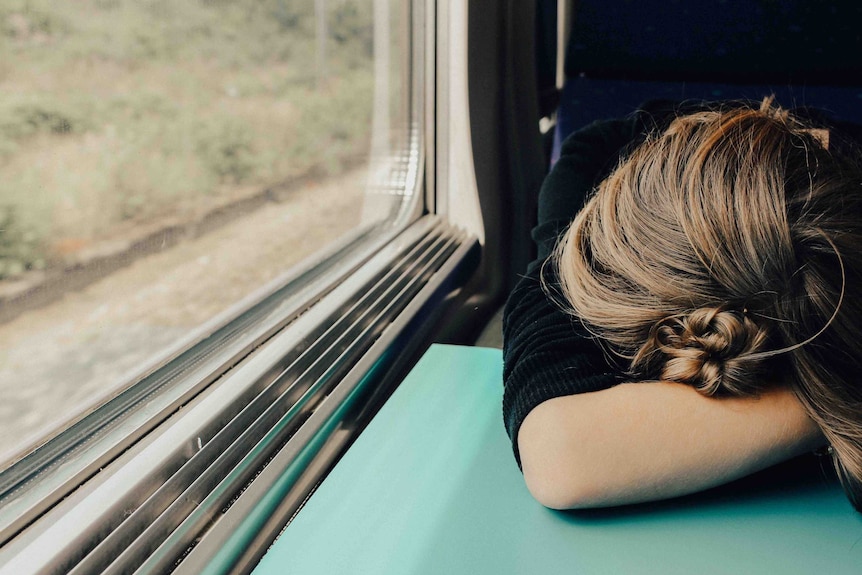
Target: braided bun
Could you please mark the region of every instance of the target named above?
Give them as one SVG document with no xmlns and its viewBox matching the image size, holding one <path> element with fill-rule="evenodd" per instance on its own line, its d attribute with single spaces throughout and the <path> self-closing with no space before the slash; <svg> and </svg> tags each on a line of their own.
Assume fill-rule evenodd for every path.
<svg viewBox="0 0 862 575">
<path fill-rule="evenodd" d="M 668 317 L 654 325 L 646 342 L 635 356 L 632 366 L 635 370 L 651 372 L 663 379 L 692 385 L 705 395 L 753 395 L 759 392 L 763 385 L 762 377 L 757 377 L 762 370 L 763 357 L 756 355 L 766 347 L 768 336 L 767 331 L 756 323 L 746 314 L 717 307 L 708 307 L 695 310 L 687 315 Z"/>
</svg>

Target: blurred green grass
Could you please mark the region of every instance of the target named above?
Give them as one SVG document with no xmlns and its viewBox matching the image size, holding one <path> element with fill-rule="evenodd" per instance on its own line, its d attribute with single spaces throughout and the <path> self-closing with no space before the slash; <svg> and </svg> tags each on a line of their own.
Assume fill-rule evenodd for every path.
<svg viewBox="0 0 862 575">
<path fill-rule="evenodd" d="M 368 152 L 373 94 L 371 1 L 328 0 L 327 75 L 322 79 L 315 68 L 314 2 L 310 0 L 33 0 L 0 0 L 0 280 L 61 260 L 65 252 L 98 240 L 126 227 L 166 215 L 198 212 L 214 199 L 260 188 L 312 173 L 337 174 L 354 158 Z"/>
</svg>

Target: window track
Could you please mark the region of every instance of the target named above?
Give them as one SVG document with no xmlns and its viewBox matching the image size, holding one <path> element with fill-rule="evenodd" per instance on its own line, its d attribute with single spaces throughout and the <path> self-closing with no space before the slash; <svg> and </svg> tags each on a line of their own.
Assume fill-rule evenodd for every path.
<svg viewBox="0 0 862 575">
<path fill-rule="evenodd" d="M 0 572 L 58 571 L 76 573 L 168 572 L 185 556 L 184 569 L 195 569 L 228 547 L 216 542 L 237 536 L 221 518 L 248 514 L 276 487 L 295 491 L 287 499 L 299 505 L 308 493 L 299 480 L 337 428 L 347 408 L 374 383 L 369 375 L 389 363 L 386 355 L 423 304 L 458 286 L 478 251 L 476 241 L 433 216 L 427 216 L 401 234 L 256 351 L 164 423 L 136 451 L 112 464 L 106 477 L 78 500 L 61 503 L 38 519 L 9 550 L 0 550 Z"/>
</svg>

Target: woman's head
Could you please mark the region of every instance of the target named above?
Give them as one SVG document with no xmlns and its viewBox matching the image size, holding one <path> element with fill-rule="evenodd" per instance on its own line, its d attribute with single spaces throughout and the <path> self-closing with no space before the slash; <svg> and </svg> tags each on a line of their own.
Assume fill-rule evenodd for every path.
<svg viewBox="0 0 862 575">
<path fill-rule="evenodd" d="M 759 108 L 740 106 L 699 112 L 676 118 L 664 132 L 648 137 L 604 180 L 558 246 L 555 256 L 563 293 L 573 312 L 623 359 L 634 376 L 690 383 L 706 395 L 754 395 L 772 384 L 790 385 L 830 442 L 840 475 L 856 508 L 862 507 L 862 270 L 862 168 L 856 160 L 831 152 L 823 134 L 767 101 Z"/>
</svg>

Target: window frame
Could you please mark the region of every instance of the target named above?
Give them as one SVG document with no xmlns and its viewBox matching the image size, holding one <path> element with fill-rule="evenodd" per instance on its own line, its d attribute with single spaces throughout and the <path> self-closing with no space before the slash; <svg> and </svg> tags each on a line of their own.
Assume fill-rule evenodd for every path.
<svg viewBox="0 0 862 575">
<path fill-rule="evenodd" d="M 335 309 L 361 294 L 372 277 L 381 274 L 421 242 L 427 242 L 435 264 L 404 280 L 416 287 L 378 328 L 375 340 L 354 358 L 327 397 L 327 408 L 313 412 L 293 436 L 298 439 L 291 450 L 279 450 L 258 477 L 280 476 L 313 441 L 321 443 L 320 457 L 302 462 L 303 468 L 325 473 L 374 411 L 423 347 L 434 327 L 478 262 L 478 245 L 474 237 L 451 227 L 440 216 L 421 214 L 436 210 L 436 146 L 435 130 L 436 4 L 431 0 L 411 0 L 410 150 L 401 155 L 402 165 L 391 168 L 406 174 L 402 199 L 393 222 L 360 229 L 291 270 L 198 329 L 161 356 L 129 386 L 117 386 L 86 413 L 65 422 L 58 433 L 17 459 L 0 477 L 6 495 L 0 505 L 0 565 L 35 565 L 27 560 L 55 569 L 75 565 L 82 537 L 102 537 L 104 514 L 117 514 L 120 499 L 106 494 L 105 485 L 146 469 L 169 477 L 171 464 L 147 461 L 146 450 L 161 441 L 193 456 L 195 452 L 192 427 L 181 440 L 179 430 L 190 421 L 188 413 L 218 394 L 228 380 L 273 372 L 310 331 L 320 328 Z M 212 530 L 181 565 L 182 571 L 209 561 L 232 535 L 230 528 Z M 263 482 L 251 483 L 231 509 L 241 517 L 268 491 Z M 238 561 L 248 564 L 277 533 L 271 526 Z M 57 542 L 51 529 L 72 517 L 81 530 Z M 315 483 L 305 480 L 289 499 L 298 506 Z M 156 384 L 166 373 L 185 373 L 180 382 Z M 52 541 L 56 547 L 38 558 L 33 550 L 44 549 L 46 541 Z M 212 366 L 194 370 L 201 358 L 212 357 Z"/>
</svg>

